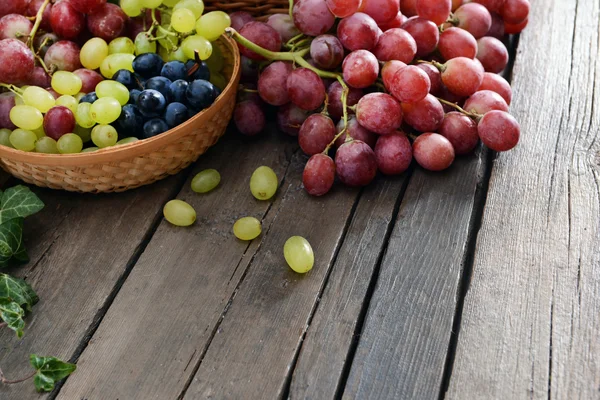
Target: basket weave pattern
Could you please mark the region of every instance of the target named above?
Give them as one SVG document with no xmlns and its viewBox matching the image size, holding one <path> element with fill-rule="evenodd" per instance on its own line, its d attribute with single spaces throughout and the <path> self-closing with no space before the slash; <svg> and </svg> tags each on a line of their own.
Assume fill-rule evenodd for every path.
<svg viewBox="0 0 600 400">
<path fill-rule="evenodd" d="M 222 37 L 217 43 L 226 59 L 223 74 L 229 81 L 228 85 L 213 105 L 178 127 L 152 138 L 125 145 L 111 147 L 94 152 L 68 155 L 52 155 L 23 152 L 0 145 L 0 166 L 13 175 L 29 183 L 39 186 L 78 192 L 120 192 L 155 182 L 178 172 L 192 163 L 221 137 L 225 131 L 234 109 L 240 73 L 240 59 L 237 46 L 232 40 Z"/>
<path fill-rule="evenodd" d="M 257 0 L 235 1 L 223 1 L 205 0 L 206 10 L 208 11 L 221 10 L 229 13 L 237 11 L 243 11 L 248 12 L 254 16 L 257 20 L 265 20 L 270 14 L 281 13 L 287 14 L 289 9 L 289 0 Z"/>
</svg>

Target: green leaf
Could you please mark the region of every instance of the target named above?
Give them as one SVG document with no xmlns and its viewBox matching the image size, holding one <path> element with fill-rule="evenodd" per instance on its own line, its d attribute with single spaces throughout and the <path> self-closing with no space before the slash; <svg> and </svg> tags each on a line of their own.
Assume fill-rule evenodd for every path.
<svg viewBox="0 0 600 400">
<path fill-rule="evenodd" d="M 4 224 L 0 224 L 0 267 L 4 267 L 8 265 L 10 261 L 16 254 L 20 254 L 24 251 L 23 247 L 22 227 L 23 221 L 22 217 L 5 222 Z M 18 256 L 22 258 L 22 255 Z"/>
<path fill-rule="evenodd" d="M 36 304 L 39 300 L 38 296 L 29 284 L 24 280 L 12 277 L 6 274 L 0 273 L 0 298 L 7 298 L 15 302 L 27 311 L 31 311 L 31 307 Z"/>
<path fill-rule="evenodd" d="M 76 369 L 76 365 L 62 361 L 54 357 L 42 357 L 32 354 L 30 357 L 30 363 L 37 371 L 34 379 L 34 383 L 38 391 L 51 391 L 57 382 L 65 378 L 72 373 Z"/>
<path fill-rule="evenodd" d="M 0 225 L 10 220 L 17 218 L 24 218 L 36 213 L 44 207 L 44 204 L 27 186 L 19 185 L 8 189 L 2 194 L 0 201 Z"/>
<path fill-rule="evenodd" d="M 0 298 L 0 317 L 7 325 L 10 329 L 14 330 L 20 339 L 23 335 L 23 331 L 25 324 L 23 319 L 25 312 L 17 302 L 12 301 L 8 298 Z"/>
</svg>

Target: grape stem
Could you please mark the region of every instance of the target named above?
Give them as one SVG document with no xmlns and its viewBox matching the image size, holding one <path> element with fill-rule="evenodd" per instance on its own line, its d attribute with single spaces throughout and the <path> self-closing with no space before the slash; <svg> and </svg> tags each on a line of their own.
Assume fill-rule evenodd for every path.
<svg viewBox="0 0 600 400">
<path fill-rule="evenodd" d="M 446 21 L 446 22 L 451 24 L 454 26 L 458 26 L 460 22 L 459 18 L 454 15 L 456 14 L 452 13 L 451 13 Z"/>
<path fill-rule="evenodd" d="M 343 113 L 344 128 L 339 132 L 327 146 L 324 150 L 323 154 L 327 155 L 330 149 L 340 137 L 344 134 L 346 134 L 346 141 L 350 141 L 354 139 L 350 135 L 347 129 L 348 119 L 348 114 L 347 109 L 349 108 L 347 105 L 347 98 L 349 91 L 348 87 L 341 76 L 338 76 L 337 80 L 341 84 L 342 88 L 342 93 L 341 98 Z"/>
<path fill-rule="evenodd" d="M 441 103 L 449 106 L 454 108 L 458 111 L 469 117 L 474 119 L 477 121 L 483 116 L 480 114 L 475 113 L 471 113 L 465 110 L 461 107 L 456 104 L 438 97 L 436 97 Z"/>
<path fill-rule="evenodd" d="M 29 47 L 33 54 L 36 54 L 33 44 L 35 36 L 40 25 L 42 21 L 42 18 L 44 11 L 50 2 L 50 0 L 44 0 L 44 1 L 40 7 L 36 15 L 35 22 L 30 33 L 27 43 Z"/>
<path fill-rule="evenodd" d="M 0 382 L 7 385 L 10 384 L 14 384 L 23 382 L 32 378 L 36 375 L 37 371 L 35 371 L 31 374 L 23 378 L 18 379 L 14 380 L 10 380 L 6 378 L 1 368 L 0 369 Z"/>
<path fill-rule="evenodd" d="M 439 71 L 443 73 L 446 69 L 446 67 L 445 65 L 435 61 L 417 60 L 417 63 L 424 64 L 428 64 L 432 65 L 438 69 Z"/>
<path fill-rule="evenodd" d="M 0 83 L 0 87 L 3 87 L 7 89 L 16 95 L 21 96 L 23 92 L 21 89 L 14 85 L 10 84 L 8 84 Z"/>
<path fill-rule="evenodd" d="M 293 37 L 286 42 L 285 46 L 288 47 L 292 47 L 294 42 L 305 36 L 305 35 L 301 33 Z"/>
<path fill-rule="evenodd" d="M 289 0 L 289 11 L 288 9 L 289 15 L 293 22 L 293 12 L 294 0 Z"/>
</svg>

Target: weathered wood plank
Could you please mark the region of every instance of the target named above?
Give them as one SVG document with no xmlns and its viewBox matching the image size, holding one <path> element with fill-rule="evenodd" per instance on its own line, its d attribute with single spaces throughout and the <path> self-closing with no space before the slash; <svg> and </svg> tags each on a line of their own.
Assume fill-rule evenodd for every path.
<svg viewBox="0 0 600 400">
<path fill-rule="evenodd" d="M 596 399 L 600 397 L 600 243 L 600 142 L 598 138 L 600 123 L 599 41 L 600 9 L 597 0 L 553 1 L 533 5 L 529 28 L 522 36 L 514 72 L 515 99 L 512 109 L 522 124 L 522 139 L 518 149 L 498 157 L 492 175 L 487 203 L 475 255 L 472 282 L 466 297 L 455 360 L 447 397 L 451 399 L 505 399 L 509 398 Z"/>
<path fill-rule="evenodd" d="M 219 321 L 260 242 L 256 240 L 250 244 L 237 240 L 231 233 L 232 226 L 237 218 L 248 215 L 262 218 L 267 215 L 264 225 L 268 226 L 270 215 L 277 210 L 277 204 L 254 200 L 247 185 L 252 171 L 260 165 L 272 166 L 280 178 L 284 177 L 286 168 L 297 144 L 270 128 L 272 134 L 253 140 L 247 140 L 237 135 L 201 159 L 196 169 L 215 168 L 222 174 L 222 183 L 214 192 L 200 196 L 191 191 L 188 181 L 178 196 L 196 208 L 198 221 L 190 228 L 175 227 L 163 221 L 134 268 L 78 362 L 78 371 L 69 378 L 59 394 L 58 399 L 98 398 L 145 399 L 158 399 L 177 398 L 191 377 L 207 343 L 214 334 L 213 330 Z"/>
<path fill-rule="evenodd" d="M 338 247 L 343 239 L 347 224 L 358 196 L 358 190 L 337 185 L 327 196 L 316 198 L 309 196 L 302 187 L 301 177 L 305 162 L 305 157 L 296 157 L 291 167 L 284 198 L 270 229 L 264 237 L 261 247 L 249 269 L 248 275 L 241 285 L 214 338 L 184 398 L 188 399 L 209 398 L 224 398 L 273 399 L 283 396 L 288 387 L 286 383 L 308 325 L 328 275 Z M 290 270 L 283 257 L 283 245 L 288 238 L 295 235 L 305 236 L 311 244 L 316 256 L 315 266 L 311 272 L 305 276 L 299 275 Z"/>
<path fill-rule="evenodd" d="M 323 294 L 302 345 L 297 364 L 294 369 L 289 396 L 293 399 L 325 399 L 334 398 L 342 383 L 344 373 L 351 360 L 351 348 L 356 339 L 354 335 L 361 322 L 362 313 L 381 258 L 391 231 L 393 221 L 408 178 L 406 174 L 397 178 L 381 177 L 364 190 Z"/>
</svg>

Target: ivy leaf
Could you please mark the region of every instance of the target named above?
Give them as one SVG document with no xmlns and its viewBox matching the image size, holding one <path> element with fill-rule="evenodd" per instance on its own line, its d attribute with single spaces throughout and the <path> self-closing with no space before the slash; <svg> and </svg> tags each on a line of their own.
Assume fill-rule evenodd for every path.
<svg viewBox="0 0 600 400">
<path fill-rule="evenodd" d="M 37 371 L 34 379 L 34 383 L 38 391 L 43 392 L 47 392 L 53 390 L 56 383 L 71 374 L 76 368 L 75 364 L 65 362 L 53 357 L 42 357 L 32 354 L 30 357 L 30 363 Z"/>
<path fill-rule="evenodd" d="M 17 218 L 24 218 L 36 213 L 44 207 L 44 204 L 27 186 L 19 185 L 8 189 L 3 193 L 0 199 L 0 225 L 1 225 L 10 220 Z"/>
<path fill-rule="evenodd" d="M 23 241 L 22 229 L 23 229 L 23 218 L 17 218 L 8 221 L 0 225 L 0 267 L 6 267 L 10 261 L 14 256 L 19 255 L 19 259 L 23 259 L 22 253 L 25 251 Z"/>
<path fill-rule="evenodd" d="M 0 298 L 7 298 L 16 303 L 26 310 L 31 312 L 31 307 L 36 304 L 39 300 L 38 296 L 29 284 L 24 280 L 12 277 L 9 275 L 1 273 L 0 276 Z"/>
<path fill-rule="evenodd" d="M 25 324 L 23 319 L 25 312 L 17 302 L 12 301 L 8 298 L 2 297 L 0 300 L 0 317 L 7 325 L 10 329 L 14 330 L 20 339 L 23 335 L 23 331 Z"/>
</svg>

